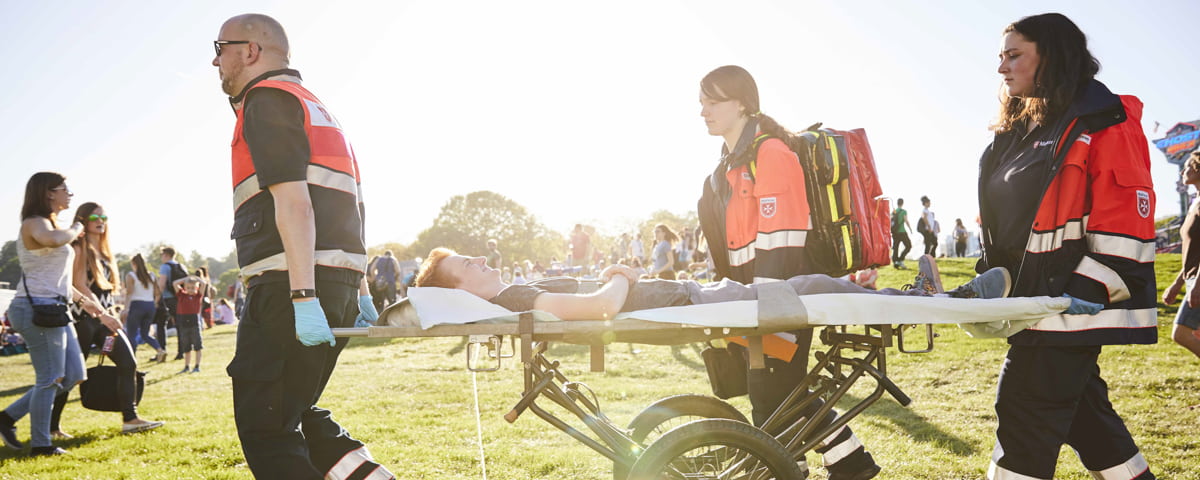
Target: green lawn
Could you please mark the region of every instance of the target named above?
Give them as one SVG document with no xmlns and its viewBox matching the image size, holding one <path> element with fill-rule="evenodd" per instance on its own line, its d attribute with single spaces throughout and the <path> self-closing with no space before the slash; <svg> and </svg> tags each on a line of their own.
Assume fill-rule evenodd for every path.
<svg viewBox="0 0 1200 480">
<path fill-rule="evenodd" d="M 499 372 L 472 374 L 466 370 L 461 338 L 354 340 L 344 355 L 322 402 L 354 436 L 367 442 L 373 454 L 402 479 L 483 479 L 475 401 L 477 392 L 487 479 L 611 479 L 611 463 L 529 413 L 510 425 L 502 417 L 515 403 L 522 388 L 521 367 L 510 360 Z M 142 416 L 169 422 L 159 430 L 131 436 L 119 434 L 120 414 L 84 410 L 73 393 L 62 423 L 77 438 L 60 444 L 73 453 L 63 458 L 29 459 L 23 453 L 0 448 L 0 479 L 249 479 L 233 426 L 229 380 L 222 369 L 232 355 L 234 328 L 221 326 L 205 332 L 204 372 L 178 375 L 182 361 L 143 365 L 148 374 Z M 933 353 L 904 355 L 889 349 L 889 376 L 915 400 L 907 409 L 886 396 L 851 423 L 884 470 L 881 479 L 982 479 L 992 450 L 995 421 L 992 405 L 996 380 L 1006 347 L 1003 341 L 970 339 L 955 327 L 941 327 Z M 1200 362 L 1168 338 L 1175 307 L 1161 310 L 1159 345 L 1107 348 L 1100 360 L 1114 402 L 1160 479 L 1197 479 L 1198 412 L 1187 408 L 1200 402 Z M 709 391 L 697 344 L 668 347 L 616 344 L 607 347 L 607 373 L 589 373 L 586 347 L 556 344 L 547 357 L 561 361 L 566 375 L 591 387 L 608 416 L 623 425 L 651 401 L 673 394 Z M 0 405 L 6 405 L 27 389 L 33 377 L 27 356 L 0 357 Z M 948 288 L 967 280 L 972 262 L 947 258 L 939 263 Z M 1089 479 L 1068 447 L 1061 453 L 1058 479 Z M 912 271 L 882 270 L 880 286 L 897 286 L 909 280 Z M 1178 269 L 1178 254 L 1159 257 L 1160 285 Z M 28 441 L 28 421 L 18 422 L 21 440 Z M 749 412 L 745 397 L 732 403 Z M 824 470 L 816 467 L 812 478 L 824 479 Z M 857 398 L 866 393 L 861 387 L 850 395 Z M 143 346 L 138 358 L 151 356 Z M 811 454 L 810 465 L 821 461 Z"/>
</svg>

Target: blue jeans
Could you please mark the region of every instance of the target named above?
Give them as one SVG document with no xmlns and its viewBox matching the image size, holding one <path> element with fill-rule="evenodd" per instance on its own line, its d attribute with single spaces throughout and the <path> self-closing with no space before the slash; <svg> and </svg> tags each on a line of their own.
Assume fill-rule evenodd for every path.
<svg viewBox="0 0 1200 480">
<path fill-rule="evenodd" d="M 28 297 L 18 296 L 12 300 L 8 312 L 8 317 L 14 329 L 25 338 L 35 373 L 35 385 L 23 395 L 3 410 L 16 421 L 29 413 L 30 421 L 31 446 L 36 447 L 51 446 L 50 429 L 50 419 L 54 397 L 61 392 L 66 392 L 86 378 L 83 358 L 73 326 L 45 328 L 32 324 L 33 310 Z M 34 303 L 53 303 L 54 299 L 34 297 Z"/>
<path fill-rule="evenodd" d="M 131 301 L 129 311 L 126 326 L 125 324 L 126 333 L 135 352 L 138 345 L 145 342 L 157 351 L 162 350 L 161 346 L 156 339 L 149 335 L 149 331 L 150 327 L 153 323 L 156 312 L 156 308 L 153 301 Z"/>
</svg>

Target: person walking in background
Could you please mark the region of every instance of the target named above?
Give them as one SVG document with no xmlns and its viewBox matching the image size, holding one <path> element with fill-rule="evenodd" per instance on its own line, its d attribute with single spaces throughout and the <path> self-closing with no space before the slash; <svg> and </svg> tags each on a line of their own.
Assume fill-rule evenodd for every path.
<svg viewBox="0 0 1200 480">
<path fill-rule="evenodd" d="M 893 267 L 897 269 L 905 269 L 904 260 L 911 250 L 912 246 L 908 233 L 911 227 L 908 221 L 907 212 L 903 207 L 904 201 L 901 197 L 897 201 L 897 208 L 892 212 L 891 223 L 891 231 L 893 238 L 893 256 L 892 254 Z M 904 251 L 900 251 L 899 246 L 904 244 Z"/>
<path fill-rule="evenodd" d="M 75 251 L 69 244 L 83 233 L 85 225 L 78 220 L 67 226 L 59 226 L 59 214 L 70 206 L 72 194 L 65 182 L 65 177 L 55 172 L 37 172 L 27 181 L 21 213 L 22 220 L 16 247 L 22 276 L 7 312 L 12 328 L 24 337 L 35 376 L 35 384 L 19 398 L 0 412 L 0 436 L 7 447 L 14 449 L 24 448 L 17 436 L 15 423 L 26 415 L 30 416 L 31 456 L 66 454 L 66 450 L 52 445 L 51 419 L 55 398 L 64 396 L 76 385 L 85 379 L 84 361 L 74 327 L 69 326 L 42 326 L 34 323 L 33 305 L 48 305 L 80 302 L 85 310 L 94 315 L 103 315 L 103 308 L 90 297 L 75 289 L 72 277 Z"/>
<path fill-rule="evenodd" d="M 137 361 L 132 347 L 119 320 L 110 316 L 114 293 L 120 288 L 117 264 L 109 245 L 108 218 L 103 207 L 93 202 L 86 202 L 76 209 L 75 218 L 86 226 L 84 234 L 71 243 L 75 252 L 72 277 L 75 288 L 105 310 L 104 315 L 93 315 L 85 310 L 77 311 L 77 320 L 74 325 L 81 350 L 86 360 L 92 348 L 106 346 L 106 342 L 111 342 L 111 349 L 105 354 L 117 368 L 117 382 L 116 389 L 123 422 L 122 433 L 134 433 L 154 429 L 163 425 L 162 421 L 149 421 L 139 418 L 137 408 L 136 385 Z M 52 432 L 59 432 L 60 436 L 70 438 L 59 426 L 66 399 L 66 394 L 56 398 L 51 420 Z"/>
<path fill-rule="evenodd" d="M 178 353 L 183 356 L 185 363 L 183 369 L 178 373 L 199 373 L 203 347 L 201 330 L 203 321 L 201 314 L 203 299 L 209 286 L 201 275 L 193 275 L 173 281 L 171 287 L 177 299 L 177 311 L 175 319 L 177 335 Z M 191 367 L 192 352 L 195 352 L 196 361 L 195 368 Z"/>
<path fill-rule="evenodd" d="M 709 134 L 723 139 L 720 160 L 705 182 L 698 208 L 699 218 L 718 279 L 727 278 L 747 285 L 785 279 L 814 273 L 805 246 L 806 232 L 812 228 L 805 186 L 805 174 L 797 157 L 782 140 L 793 135 L 761 110 L 757 85 L 749 72 L 737 65 L 718 67 L 700 81 L 700 112 Z M 812 328 L 787 332 L 794 337 L 798 352 L 789 360 L 767 359 L 767 368 L 748 369 L 747 382 L 754 424 L 762 425 L 805 376 L 812 338 Z M 815 450 L 823 454 L 831 480 L 865 480 L 878 475 L 880 468 L 848 427 L 839 430 Z M 821 407 L 820 399 L 808 403 L 814 409 Z M 829 415 L 828 422 L 834 421 L 835 415 Z M 801 415 L 811 415 L 811 409 Z"/>
<path fill-rule="evenodd" d="M 487 252 L 486 256 L 488 261 L 488 265 L 493 268 L 503 268 L 503 257 L 501 253 L 498 249 L 498 243 L 496 239 L 490 239 L 486 242 Z"/>
<path fill-rule="evenodd" d="M 1181 238 L 1182 254 L 1182 268 L 1170 286 L 1165 289 L 1162 297 L 1164 304 L 1171 305 L 1176 302 L 1181 290 L 1186 286 L 1186 295 L 1177 312 L 1172 333 L 1173 340 L 1200 358 L 1200 339 L 1195 335 L 1200 326 L 1200 292 L 1196 280 L 1200 275 L 1200 245 L 1193 245 L 1200 237 L 1200 200 L 1193 200 L 1186 213 L 1183 223 L 1179 230 Z M 1195 188 L 1200 187 L 1200 149 L 1190 154 L 1181 173 L 1182 182 Z"/>
<path fill-rule="evenodd" d="M 628 256 L 637 259 L 640 265 L 645 263 L 645 247 L 642 238 L 641 232 L 636 232 L 630 242 Z"/>
<path fill-rule="evenodd" d="M 318 98 L 301 85 L 300 73 L 289 68 L 290 47 L 283 27 L 273 18 L 255 13 L 229 18 L 219 29 L 213 61 L 236 117 L 232 150 L 234 229 L 239 267 L 248 280 L 247 309 L 238 328 L 235 355 L 226 370 L 232 379 L 234 418 L 248 467 L 257 478 L 298 480 L 391 479 L 395 476 L 374 460 L 363 443 L 355 439 L 332 418 L 332 413 L 316 405 L 349 339 L 334 339 L 331 329 L 372 323 L 378 317 L 364 277 L 367 259 L 364 237 L 364 212 L 357 161 L 341 127 Z"/>
<path fill-rule="evenodd" d="M 1002 266 L 1013 272 L 1013 296 L 1065 296 L 1073 300 L 1065 314 L 1049 317 L 1008 338 L 1009 348 L 999 378 L 996 400 L 997 440 L 987 474 L 988 479 L 1053 479 L 1062 444 L 1069 444 L 1091 475 L 1108 480 L 1155 479 L 1120 415 L 1112 407 L 1106 382 L 1101 378 L 1098 358 L 1104 345 L 1152 344 L 1157 342 L 1154 202 L 1148 143 L 1141 126 L 1142 104 L 1136 97 L 1116 95 L 1094 78 L 1101 65 L 1088 49 L 1086 36 L 1071 20 L 1061 14 L 1049 13 L 1022 18 L 1003 29 L 998 72 L 1002 77 L 999 118 L 992 127 L 994 138 L 980 159 L 979 199 L 984 249 L 975 271 Z"/>
<path fill-rule="evenodd" d="M 378 306 L 381 304 L 383 309 L 397 301 L 397 283 L 400 272 L 400 266 L 392 251 L 388 249 L 375 263 L 373 269 L 374 279 L 377 289 L 378 294 L 381 298 L 377 304 L 377 310 L 382 311 Z"/>
<path fill-rule="evenodd" d="M 385 306 L 383 303 L 385 300 L 380 287 L 376 280 L 374 272 L 376 264 L 382 256 L 376 254 L 368 261 L 366 269 L 365 278 L 368 285 L 368 290 L 373 299 L 373 305 L 376 311 L 383 311 Z"/>
<path fill-rule="evenodd" d="M 936 220 L 934 213 L 930 208 L 931 202 L 927 196 L 922 196 L 921 201 L 923 206 L 923 210 L 919 221 L 917 227 L 918 232 L 922 235 L 924 244 L 924 253 L 932 256 L 936 258 L 937 240 L 937 236 L 940 232 L 940 228 Z"/>
<path fill-rule="evenodd" d="M 201 266 L 196 270 L 195 275 L 199 277 L 201 281 L 204 285 L 202 289 L 202 300 L 200 312 L 201 319 L 205 329 L 211 329 L 214 324 L 212 312 L 213 302 L 216 295 L 216 290 L 212 283 L 207 267 Z"/>
<path fill-rule="evenodd" d="M 576 224 L 570 238 L 570 254 L 567 264 L 571 267 L 578 266 L 583 267 L 580 275 L 587 275 L 587 267 L 590 256 L 591 241 L 582 224 Z"/>
<path fill-rule="evenodd" d="M 229 288 L 233 290 L 229 297 L 234 299 L 233 308 L 234 306 L 234 316 L 241 317 L 243 313 L 245 298 L 245 293 L 244 278 L 239 272 L 235 281 Z"/>
<path fill-rule="evenodd" d="M 169 324 L 173 323 L 176 312 L 176 300 L 171 285 L 173 281 L 187 276 L 185 267 L 175 260 L 176 252 L 174 248 L 167 246 L 160 248 L 160 256 L 161 264 L 157 281 L 159 289 L 162 314 L 156 314 L 156 337 L 161 348 L 165 350 L 167 346 L 167 336 L 166 331 Z M 181 355 L 175 357 L 175 361 L 181 359 Z"/>
<path fill-rule="evenodd" d="M 131 271 L 127 273 L 124 279 L 125 294 L 124 298 L 125 304 L 121 314 L 126 330 L 126 334 L 135 353 L 138 345 L 146 343 L 157 352 L 155 362 L 163 362 L 166 358 L 166 352 L 157 341 L 149 333 L 150 327 L 153 323 L 156 310 L 155 306 L 161 295 L 157 287 L 157 279 L 147 268 L 143 257 L 140 253 L 134 255 L 131 259 Z"/>
<path fill-rule="evenodd" d="M 952 232 L 955 243 L 955 252 L 957 257 L 964 257 L 966 252 L 968 233 L 960 217 L 955 219 L 956 225 Z"/>
<path fill-rule="evenodd" d="M 667 225 L 659 223 L 654 227 L 655 245 L 651 257 L 653 262 L 652 267 L 648 274 L 650 277 L 671 280 L 675 280 L 675 272 L 674 268 L 676 252 L 673 247 L 679 240 L 678 235 L 671 230 Z"/>
</svg>

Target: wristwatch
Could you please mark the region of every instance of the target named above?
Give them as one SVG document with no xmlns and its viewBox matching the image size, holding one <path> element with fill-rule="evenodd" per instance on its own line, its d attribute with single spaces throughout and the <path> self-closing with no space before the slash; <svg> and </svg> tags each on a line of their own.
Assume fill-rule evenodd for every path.
<svg viewBox="0 0 1200 480">
<path fill-rule="evenodd" d="M 291 299 L 312 298 L 317 297 L 317 291 L 314 289 L 294 289 L 290 291 L 291 295 Z"/>
</svg>

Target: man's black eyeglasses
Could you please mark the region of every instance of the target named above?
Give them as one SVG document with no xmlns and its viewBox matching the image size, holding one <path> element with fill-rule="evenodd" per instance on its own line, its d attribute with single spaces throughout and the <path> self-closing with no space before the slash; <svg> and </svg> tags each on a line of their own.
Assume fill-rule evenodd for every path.
<svg viewBox="0 0 1200 480">
<path fill-rule="evenodd" d="M 213 43 L 216 55 L 219 56 L 221 55 L 222 45 L 248 44 L 252 42 L 248 41 L 241 41 L 219 40 L 214 40 Z"/>
</svg>

